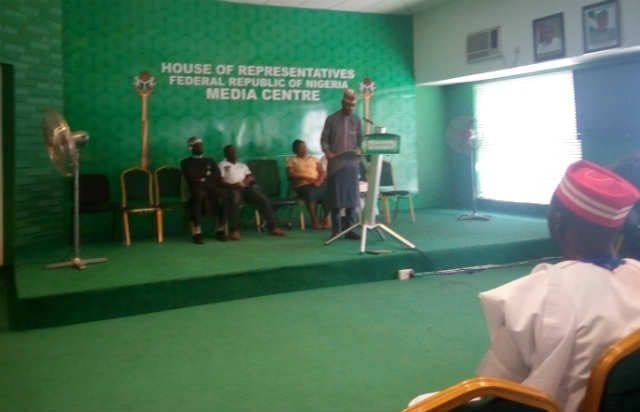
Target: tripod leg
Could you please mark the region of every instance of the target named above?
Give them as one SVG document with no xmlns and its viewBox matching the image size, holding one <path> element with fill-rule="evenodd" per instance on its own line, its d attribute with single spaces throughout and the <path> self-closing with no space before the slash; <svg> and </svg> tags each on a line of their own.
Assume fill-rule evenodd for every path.
<svg viewBox="0 0 640 412">
<path fill-rule="evenodd" d="M 328 245 L 334 241 L 342 237 L 356 228 L 362 225 L 360 224 L 362 223 L 355 223 L 350 227 L 337 234 L 328 240 L 323 244 Z"/>
<path fill-rule="evenodd" d="M 402 243 L 406 246 L 413 249 L 417 247 L 412 243 L 406 239 L 401 236 L 397 233 L 385 225 L 383 224 L 378 224 L 378 226 Z"/>
</svg>

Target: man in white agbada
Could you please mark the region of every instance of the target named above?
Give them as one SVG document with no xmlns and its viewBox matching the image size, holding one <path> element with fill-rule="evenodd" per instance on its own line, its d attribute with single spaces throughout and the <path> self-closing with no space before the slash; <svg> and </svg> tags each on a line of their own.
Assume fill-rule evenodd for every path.
<svg viewBox="0 0 640 412">
<path fill-rule="evenodd" d="M 622 226 L 628 213 L 640 195 L 635 187 L 609 170 L 587 161 L 579 161 L 570 166 L 552 198 L 548 219 L 551 237 L 560 244 L 566 260 L 555 265 L 543 264 L 536 266 L 531 274 L 479 295 L 487 322 L 491 344 L 478 369 L 478 375 L 504 378 L 523 383 L 544 391 L 556 400 L 564 411 L 573 412 L 579 410 L 592 367 L 604 350 L 618 339 L 640 328 L 640 262 L 632 259 L 620 259 L 615 255 L 620 239 Z"/>
</svg>

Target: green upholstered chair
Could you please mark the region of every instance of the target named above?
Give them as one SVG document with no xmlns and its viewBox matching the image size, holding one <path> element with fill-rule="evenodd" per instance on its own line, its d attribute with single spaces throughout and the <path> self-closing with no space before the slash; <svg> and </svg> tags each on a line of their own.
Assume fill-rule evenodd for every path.
<svg viewBox="0 0 640 412">
<path fill-rule="evenodd" d="M 153 173 L 154 193 L 154 204 L 158 209 L 160 217 L 159 221 L 161 226 L 161 231 L 164 232 L 164 212 L 168 210 L 177 209 L 181 209 L 184 215 L 185 225 L 187 221 L 187 205 L 185 193 L 185 187 L 181 169 L 175 166 L 166 165 L 157 168 Z"/>
<path fill-rule="evenodd" d="M 412 222 L 415 222 L 415 214 L 413 202 L 413 194 L 408 190 L 402 190 L 397 188 L 394 176 L 391 162 L 385 160 L 382 163 L 382 167 L 380 181 L 380 192 L 379 197 L 382 202 L 385 224 L 391 224 L 391 219 L 389 201 L 390 199 L 394 199 L 395 203 L 394 212 L 394 219 L 396 219 L 399 208 L 399 204 L 400 200 L 407 200 L 411 219 Z"/>
<path fill-rule="evenodd" d="M 274 212 L 282 208 L 286 208 L 290 211 L 287 224 L 290 229 L 292 226 L 292 215 L 293 211 L 298 205 L 297 200 L 293 197 L 281 196 L 281 190 L 282 186 L 277 161 L 274 159 L 254 159 L 248 161 L 247 165 L 251 171 L 255 178 L 256 183 L 262 191 L 270 200 Z M 260 215 L 256 214 L 257 223 L 259 228 L 261 226 Z"/>
<path fill-rule="evenodd" d="M 635 412 L 640 411 L 640 329 L 613 344 L 603 353 L 594 367 L 590 376 L 584 401 L 582 411 L 587 412 L 594 412 L 598 411 L 607 412 Z"/>
<path fill-rule="evenodd" d="M 131 238 L 129 220 L 129 214 L 150 213 L 155 215 L 155 222 L 157 239 L 158 243 L 163 241 L 161 214 L 160 209 L 154 205 L 152 177 L 149 171 L 138 167 L 135 167 L 124 170 L 121 174 L 120 178 L 121 182 L 121 205 L 124 236 L 124 242 L 128 247 L 131 243 Z"/>
</svg>

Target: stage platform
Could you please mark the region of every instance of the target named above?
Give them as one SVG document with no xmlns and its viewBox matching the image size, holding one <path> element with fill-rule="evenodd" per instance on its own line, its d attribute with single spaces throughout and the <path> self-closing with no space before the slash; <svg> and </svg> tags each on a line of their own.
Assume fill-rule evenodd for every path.
<svg viewBox="0 0 640 412">
<path fill-rule="evenodd" d="M 417 222 L 411 223 L 406 214 L 401 213 L 391 227 L 416 244 L 417 250 L 409 250 L 390 236 L 381 241 L 375 233 L 370 233 L 367 250 L 387 250 L 381 254 L 359 254 L 359 241 L 339 240 L 325 247 L 329 232 L 313 230 L 290 230 L 281 239 L 248 229 L 244 230 L 240 241 L 219 242 L 209 237 L 204 245 L 193 245 L 186 236 L 168 237 L 161 245 L 150 239 L 135 240 L 129 248 L 117 242 L 83 243 L 81 251 L 82 258 L 107 257 L 109 262 L 92 265 L 82 271 L 70 268 L 47 270 L 45 264 L 67 260 L 72 253 L 71 246 L 41 245 L 18 251 L 13 275 L 9 283 L 9 320 L 11 329 L 25 329 L 54 326 L 151 312 L 175 308 L 291 291 L 392 279 L 396 277 L 398 269 L 409 268 L 422 272 L 477 265 L 506 263 L 558 255 L 548 236 L 545 219 L 493 213 L 491 221 L 459 221 L 455 218 L 464 211 L 450 210 L 417 210 Z"/>
</svg>

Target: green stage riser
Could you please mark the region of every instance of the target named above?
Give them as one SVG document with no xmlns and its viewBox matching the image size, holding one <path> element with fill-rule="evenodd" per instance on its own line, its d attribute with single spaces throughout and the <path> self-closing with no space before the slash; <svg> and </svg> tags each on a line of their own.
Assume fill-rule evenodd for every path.
<svg viewBox="0 0 640 412">
<path fill-rule="evenodd" d="M 180 214 L 174 214 L 172 231 L 162 244 L 157 244 L 142 232 L 131 247 L 121 246 L 119 239 L 106 243 L 88 243 L 81 250 L 81 258 L 104 256 L 110 258 L 107 263 L 91 266 L 84 271 L 69 269 L 45 270 L 44 264 L 59 261 L 72 248 L 48 245 L 21 251 L 15 270 L 7 270 L 8 288 L 8 309 L 10 328 L 19 330 L 69 324 L 160 311 L 170 309 L 286 292 L 394 279 L 399 269 L 411 268 L 418 273 L 479 265 L 508 263 L 559 255 L 547 235 L 545 219 L 498 215 L 490 222 L 460 222 L 456 220 L 459 211 L 418 210 L 417 223 L 410 223 L 406 213 L 401 213 L 394 228 L 418 245 L 416 250 L 407 249 L 389 237 L 381 242 L 375 233 L 369 232 L 368 250 L 388 249 L 389 253 L 375 255 L 358 253 L 359 242 L 340 240 L 328 246 L 321 245 L 328 235 L 328 231 L 291 231 L 282 239 L 255 232 L 255 228 L 246 228 L 241 241 L 219 243 L 208 237 L 205 246 L 191 245 L 188 234 L 181 232 Z"/>
<path fill-rule="evenodd" d="M 222 276 L 202 277 L 67 294 L 11 300 L 9 306 L 10 328 L 18 330 L 54 326 L 133 315 L 190 306 L 285 292 L 394 279 L 398 269 L 408 267 L 420 272 L 493 263 L 497 264 L 532 259 L 554 255 L 555 251 L 549 241 L 530 241 L 516 244 L 494 245 L 456 250 L 449 250 L 427 253 L 412 251 L 400 254 L 362 258 L 339 262 L 316 265 L 287 267 L 268 270 L 229 274 Z"/>
</svg>

